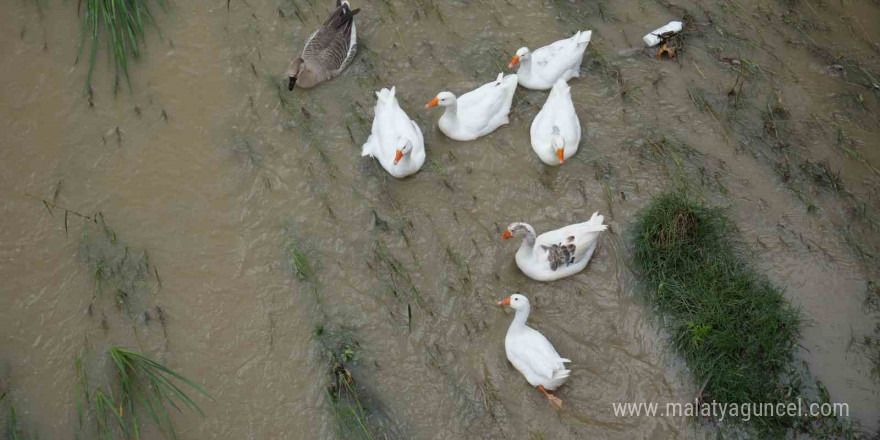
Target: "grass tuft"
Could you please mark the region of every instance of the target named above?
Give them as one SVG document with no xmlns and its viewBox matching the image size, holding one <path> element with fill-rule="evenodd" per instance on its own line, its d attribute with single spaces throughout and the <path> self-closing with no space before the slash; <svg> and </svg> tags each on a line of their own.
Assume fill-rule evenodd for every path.
<svg viewBox="0 0 880 440">
<path fill-rule="evenodd" d="M 839 172 L 833 172 L 830 164 L 827 160 L 814 162 L 808 159 L 800 166 L 805 174 L 816 184 L 830 189 L 838 193 L 843 191 L 843 184 Z"/>
<path fill-rule="evenodd" d="M 320 343 L 329 362 L 330 366 L 331 382 L 327 390 L 327 395 L 334 417 L 336 435 L 340 438 L 351 440 L 374 440 L 373 429 L 370 427 L 369 412 L 360 394 L 359 388 L 354 379 L 348 365 L 357 362 L 359 348 L 357 343 L 347 331 L 330 331 L 319 325 L 313 334 Z"/>
<path fill-rule="evenodd" d="M 746 262 L 734 227 L 721 210 L 705 207 L 690 200 L 682 193 L 668 193 L 657 198 L 642 212 L 634 226 L 634 262 L 642 284 L 645 299 L 662 317 L 675 351 L 683 357 L 698 387 L 704 383 L 701 399 L 706 402 L 732 403 L 751 402 L 792 402 L 799 396 L 784 394 L 784 376 L 791 370 L 801 325 L 801 314 L 785 300 L 781 291 Z M 754 417 L 750 422 L 762 438 L 781 436 L 796 421 L 782 418 Z"/>
<path fill-rule="evenodd" d="M 146 27 L 152 24 L 155 28 L 155 21 L 148 5 L 148 0 L 82 0 L 80 13 L 81 17 L 81 38 L 79 51 L 77 57 L 78 62 L 89 39 L 89 65 L 86 83 L 86 90 L 91 91 L 91 80 L 97 56 L 98 40 L 102 37 L 106 41 L 108 56 L 112 57 L 115 70 L 114 92 L 118 91 L 120 82 L 123 78 L 131 92 L 131 85 L 128 68 L 129 59 L 137 59 L 140 55 L 140 47 L 144 41 Z M 165 5 L 164 0 L 156 0 L 157 4 L 164 9 Z"/>
<path fill-rule="evenodd" d="M 291 262 L 291 266 L 296 277 L 300 280 L 310 280 L 314 275 L 314 270 L 309 262 L 305 253 L 301 250 L 295 247 L 290 250 Z"/>
<path fill-rule="evenodd" d="M 76 361 L 77 376 L 76 401 L 80 430 L 84 430 L 84 422 L 90 414 L 94 416 L 96 437 L 111 440 L 120 432 L 123 438 L 137 439 L 141 438 L 141 422 L 138 417 L 138 409 L 145 409 L 154 423 L 161 429 L 165 429 L 174 440 L 178 438 L 168 413 L 170 407 L 182 412 L 183 407 L 205 416 L 199 406 L 183 388 L 189 388 L 210 398 L 206 391 L 190 380 L 168 367 L 157 362 L 142 354 L 116 346 L 111 346 L 108 350 L 119 384 L 110 387 L 119 393 L 106 393 L 101 386 L 90 387 L 88 377 L 79 357 Z"/>
</svg>

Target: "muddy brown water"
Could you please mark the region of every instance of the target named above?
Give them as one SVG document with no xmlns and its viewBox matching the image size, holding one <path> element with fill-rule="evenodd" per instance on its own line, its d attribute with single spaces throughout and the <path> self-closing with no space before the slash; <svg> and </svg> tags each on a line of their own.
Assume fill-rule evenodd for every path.
<svg viewBox="0 0 880 440">
<path fill-rule="evenodd" d="M 328 12 L 332 1 L 231 0 L 227 2 L 175 2 L 167 13 L 156 11 L 163 38 L 150 31 L 144 57 L 132 66 L 133 92 L 113 96 L 111 70 L 100 55 L 94 81 L 94 108 L 83 89 L 85 65 L 74 65 L 79 35 L 75 2 L 3 1 L 0 33 L 2 214 L 0 218 L 0 371 L 25 427 L 42 438 L 73 438 L 77 421 L 74 406 L 75 356 L 99 359 L 109 343 L 141 348 L 209 389 L 214 400 L 198 399 L 207 416 L 180 414 L 174 420 L 181 438 L 333 438 L 326 360 L 310 336 L 317 325 L 347 329 L 360 343 L 360 355 L 352 373 L 399 438 L 705 438 L 713 435 L 670 417 L 615 418 L 612 402 L 690 401 L 696 391 L 638 297 L 629 265 L 625 229 L 651 196 L 686 180 L 706 200 L 728 207 L 757 261 L 808 319 L 800 355 L 837 402 L 847 402 L 856 421 L 877 428 L 880 388 L 869 363 L 850 340 L 872 334 L 876 318 L 863 304 L 878 271 L 874 253 L 879 237 L 872 229 L 880 160 L 877 95 L 869 72 L 879 72 L 880 4 L 866 0 L 777 2 L 743 0 L 659 2 L 505 1 L 373 1 L 357 5 L 361 53 L 342 76 L 313 90 L 288 93 L 282 86 L 289 57 Z M 560 168 L 545 168 L 528 146 L 528 127 L 547 93 L 518 89 L 509 125 L 475 142 L 448 141 L 433 125 L 439 114 L 421 107 L 441 89 L 460 93 L 494 78 L 519 46 L 539 47 L 581 29 L 595 31 L 579 78 L 571 85 L 585 135 L 579 153 Z M 512 262 L 517 245 L 498 238 L 510 221 L 528 221 L 541 231 L 582 220 L 598 209 L 611 227 L 585 272 L 551 284 L 532 282 Z M 97 298 L 82 239 L 90 223 L 70 215 L 66 234 L 62 210 L 49 215 L 40 198 L 90 216 L 100 210 L 126 247 L 147 253 L 162 282 L 152 282 L 132 314 L 116 309 L 110 296 Z M 556 414 L 506 361 L 502 341 L 512 315 L 494 304 L 514 291 L 527 294 L 535 306 L 531 320 L 572 363 L 573 376 L 559 393 L 567 408 Z M 358 152 L 369 131 L 375 90 L 395 84 L 401 104 L 425 132 L 429 160 L 419 174 L 398 182 Z M 695 20 L 678 60 L 657 60 L 640 48 L 641 35 L 686 12 Z M 288 251 L 292 245 L 304 250 L 316 268 L 318 290 L 292 276 Z M 826 161 L 842 180 L 844 192 L 828 189 L 802 170 L 807 161 Z M 164 330 L 155 318 L 146 324 L 135 315 L 156 305 L 165 312 Z M 665 138 L 689 147 L 658 152 L 653 141 Z M 742 88 L 728 96 L 744 63 L 749 66 Z M 786 110 L 768 124 L 763 115 L 779 104 Z M 723 57 L 747 59 L 736 66 Z"/>
</svg>

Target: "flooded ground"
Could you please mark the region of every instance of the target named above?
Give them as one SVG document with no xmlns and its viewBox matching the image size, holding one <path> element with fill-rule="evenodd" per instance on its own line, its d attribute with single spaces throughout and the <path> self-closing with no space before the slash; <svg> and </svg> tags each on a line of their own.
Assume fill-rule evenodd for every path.
<svg viewBox="0 0 880 440">
<path fill-rule="evenodd" d="M 880 268 L 880 236 L 874 228 L 880 165 L 878 99 L 880 5 L 873 1 L 629 0 L 616 2 L 487 0 L 463 2 L 385 0 L 356 4 L 360 52 L 344 75 L 311 91 L 286 92 L 284 73 L 291 56 L 331 9 L 331 0 L 240 0 L 174 3 L 167 12 L 155 11 L 163 38 L 150 31 L 145 57 L 132 66 L 132 91 L 113 95 L 111 70 L 100 55 L 91 96 L 83 90 L 87 67 L 74 64 L 79 42 L 77 3 L 20 1 L 0 4 L 5 24 L 0 30 L 0 117 L 2 123 L 0 233 L 0 372 L 25 428 L 43 438 L 72 438 L 78 421 L 74 407 L 75 357 L 84 356 L 97 379 L 107 366 L 97 361 L 109 343 L 140 348 L 206 387 L 214 398 L 198 400 L 207 417 L 185 413 L 174 420 L 182 439 L 333 438 L 326 359 L 312 337 L 315 326 L 348 330 L 361 348 L 353 373 L 395 438 L 625 439 L 712 438 L 711 431 L 694 430 L 677 418 L 619 418 L 612 413 L 612 402 L 692 401 L 695 391 L 638 297 L 628 263 L 625 229 L 651 196 L 681 184 L 713 203 L 728 206 L 761 267 L 808 318 L 800 354 L 836 402 L 847 402 L 856 421 L 877 429 L 880 385 L 854 338 L 873 335 L 876 318 L 864 304 Z M 518 89 L 509 125 L 475 142 L 451 142 L 433 126 L 440 113 L 421 108 L 441 89 L 459 93 L 496 78 L 519 46 L 537 48 L 581 29 L 594 30 L 580 78 L 571 81 L 574 100 L 585 133 L 580 152 L 558 169 L 545 168 L 528 146 L 528 127 L 547 93 Z M 542 231 L 583 220 L 598 209 L 610 226 L 585 272 L 551 284 L 532 282 L 512 262 L 517 245 L 498 239 L 508 222 L 526 220 Z M 572 363 L 573 376 L 559 392 L 567 407 L 558 413 L 506 362 L 502 341 L 512 315 L 494 304 L 515 291 L 527 294 L 535 305 L 531 320 Z M 419 174 L 398 182 L 359 153 L 370 127 L 376 90 L 389 85 L 424 132 L 429 159 Z M 120 246 L 132 255 L 147 255 L 155 276 L 143 275 L 125 307 L 116 307 L 113 294 L 96 295 L 95 261 Z M 641 48 L 641 35 L 687 13 L 685 48 L 675 60 L 658 60 Z M 295 246 L 315 265 L 316 279 L 301 282 L 291 272 L 289 252 Z M 94 244 L 97 211 L 115 233 L 115 243 Z M 91 218 L 45 207 L 42 199 Z"/>
</svg>

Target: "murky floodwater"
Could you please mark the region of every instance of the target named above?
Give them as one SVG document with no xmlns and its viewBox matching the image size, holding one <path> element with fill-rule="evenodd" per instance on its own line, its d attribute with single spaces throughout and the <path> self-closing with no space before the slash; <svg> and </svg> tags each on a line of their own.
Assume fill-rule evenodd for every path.
<svg viewBox="0 0 880 440">
<path fill-rule="evenodd" d="M 866 426 L 877 428 L 880 390 L 867 362 L 849 341 L 872 333 L 875 320 L 863 307 L 869 280 L 876 280 L 879 268 L 871 251 L 880 241 L 869 219 L 877 212 L 878 98 L 857 66 L 824 58 L 821 47 L 858 61 L 865 72 L 878 72 L 880 6 L 869 1 L 770 3 L 757 0 L 648 2 L 387 0 L 356 4 L 361 53 L 344 75 L 315 89 L 289 94 L 282 86 L 289 57 L 329 12 L 332 1 L 232 0 L 228 2 L 178 2 L 157 17 L 163 38 L 151 31 L 145 57 L 132 68 L 133 94 L 112 95 L 110 70 L 99 56 L 93 108 L 83 90 L 86 66 L 74 66 L 79 33 L 75 2 L 4 1 L 0 33 L 2 214 L 0 218 L 0 371 L 25 427 L 45 438 L 72 438 L 78 421 L 74 407 L 75 358 L 100 359 L 108 343 L 141 348 L 208 388 L 214 400 L 200 399 L 206 418 L 187 413 L 175 418 L 181 438 L 332 438 L 326 360 L 311 337 L 316 325 L 348 329 L 360 343 L 361 355 L 353 374 L 399 438 L 687 438 L 711 435 L 688 427 L 676 418 L 620 418 L 613 415 L 611 402 L 690 401 L 695 392 L 636 295 L 627 262 L 625 227 L 650 198 L 686 176 L 696 194 L 728 207 L 761 265 L 808 317 L 801 353 L 816 378 Z M 460 93 L 494 78 L 519 46 L 539 47 L 580 29 L 595 31 L 580 79 L 572 81 L 572 93 L 585 132 L 580 152 L 560 169 L 545 168 L 528 146 L 528 127 L 547 94 L 518 89 L 509 126 L 475 142 L 451 142 L 432 126 L 440 113 L 421 109 L 441 89 Z M 585 273 L 548 285 L 527 280 L 513 264 L 516 245 L 498 240 L 507 223 L 523 219 L 541 231 L 584 220 L 597 209 L 610 225 Z M 494 304 L 514 291 L 526 293 L 535 305 L 531 320 L 572 363 L 573 377 L 559 392 L 567 408 L 556 414 L 506 361 L 502 341 L 512 315 Z M 89 216 L 99 211 L 131 252 L 147 252 L 157 275 L 130 314 L 114 306 L 112 295 L 97 297 L 83 237 L 96 226 L 80 218 L 57 209 L 50 215 L 40 198 Z M 369 129 L 376 89 L 396 84 L 400 103 L 424 131 L 429 160 L 419 174 L 399 182 L 359 154 Z M 694 26 L 679 61 L 659 61 L 638 49 L 641 35 L 685 12 L 693 14 Z M 802 164 L 826 160 L 840 174 L 845 192 L 835 192 L 808 178 Z M 305 251 L 316 267 L 317 282 L 298 282 L 290 271 L 288 250 L 294 245 Z M 658 154 L 651 143 L 663 137 L 691 147 Z M 786 109 L 778 125 L 761 117 L 779 102 Z M 736 83 L 742 64 L 750 66 L 741 90 Z M 137 317 L 148 306 L 154 311 L 150 322 Z M 164 310 L 164 323 L 157 322 L 155 305 Z M 724 56 L 749 60 L 732 65 Z"/>
</svg>

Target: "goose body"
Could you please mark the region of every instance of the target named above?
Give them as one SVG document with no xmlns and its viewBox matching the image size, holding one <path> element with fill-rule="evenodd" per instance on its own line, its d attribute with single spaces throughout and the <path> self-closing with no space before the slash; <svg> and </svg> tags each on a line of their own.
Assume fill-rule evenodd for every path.
<svg viewBox="0 0 880 440">
<path fill-rule="evenodd" d="M 519 49 L 511 62 L 510 67 L 520 64 L 517 72 L 519 84 L 526 88 L 536 90 L 546 90 L 551 88 L 560 77 L 566 81 L 574 77 L 579 77 L 579 72 L 584 53 L 591 39 L 591 31 L 579 31 L 570 38 L 558 41 L 531 52 L 525 47 Z"/>
<path fill-rule="evenodd" d="M 377 101 L 371 134 L 363 146 L 362 156 L 374 156 L 388 173 L 397 178 L 401 178 L 417 172 L 425 162 L 426 156 L 422 132 L 416 123 L 410 119 L 400 106 L 395 96 L 396 90 L 393 86 L 390 90 L 384 88 L 377 93 Z"/>
<path fill-rule="evenodd" d="M 508 360 L 526 379 L 533 386 L 541 390 L 554 407 L 561 407 L 562 401 L 546 392 L 556 389 L 566 381 L 570 373 L 564 364 L 571 361 L 560 356 L 544 335 L 526 324 L 530 311 L 530 306 L 527 298 L 523 295 L 515 294 L 498 303 L 512 308 L 517 311 L 505 337 L 505 351 Z"/>
<path fill-rule="evenodd" d="M 570 88 L 563 78 L 559 78 L 552 88 L 547 100 L 542 108 L 533 120 L 530 131 L 531 146 L 540 159 L 547 165 L 555 166 L 561 164 L 576 153 L 581 137 L 581 127 L 571 96 Z"/>
<path fill-rule="evenodd" d="M 517 75 L 513 74 L 505 76 L 501 72 L 495 81 L 483 85 L 458 97 L 449 92 L 442 92 L 425 106 L 432 107 L 439 105 L 445 107 L 445 111 L 438 122 L 439 129 L 448 137 L 455 140 L 463 141 L 472 140 L 488 134 L 509 122 L 508 117 L 517 83 Z"/>
<path fill-rule="evenodd" d="M 301 55 L 293 60 L 288 68 L 289 88 L 292 92 L 295 85 L 304 88 L 310 88 L 320 83 L 336 77 L 348 66 L 353 59 L 357 49 L 356 27 L 354 21 L 354 17 L 361 9 L 352 10 L 350 4 L 347 0 L 337 0 L 335 9 L 320 27 L 310 35 L 305 44 Z"/>
<path fill-rule="evenodd" d="M 524 274 L 537 281 L 551 281 L 563 278 L 579 272 L 585 268 L 596 248 L 600 234 L 607 229 L 607 225 L 603 225 L 604 217 L 595 212 L 587 222 L 567 226 L 560 229 L 546 232 L 536 237 L 534 228 L 528 224 L 519 222 L 511 224 L 503 234 L 501 238 L 509 238 L 515 235 L 524 237 L 522 243 L 516 254 L 515 259 L 517 265 Z"/>
</svg>

